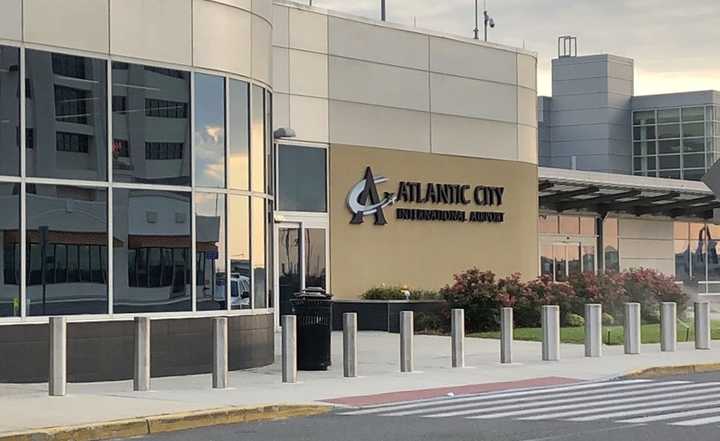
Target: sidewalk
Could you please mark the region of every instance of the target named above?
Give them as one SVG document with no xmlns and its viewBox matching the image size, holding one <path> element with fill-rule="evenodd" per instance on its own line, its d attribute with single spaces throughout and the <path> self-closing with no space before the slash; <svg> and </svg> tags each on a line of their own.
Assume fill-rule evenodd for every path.
<svg viewBox="0 0 720 441">
<path fill-rule="evenodd" d="M 571 380 L 594 380 L 622 375 L 636 369 L 660 366 L 720 362 L 720 341 L 716 349 L 709 351 L 695 351 L 692 343 L 680 343 L 676 353 L 661 353 L 658 345 L 643 345 L 641 355 L 625 356 L 622 346 L 605 347 L 603 358 L 585 359 L 583 345 L 562 345 L 560 362 L 544 362 L 540 361 L 541 347 L 540 343 L 515 341 L 513 349 L 514 365 L 499 365 L 499 341 L 466 338 L 466 369 L 450 369 L 450 337 L 415 336 L 415 365 L 417 373 L 399 374 L 399 335 L 379 332 L 360 332 L 359 337 L 359 378 L 347 379 L 342 377 L 342 334 L 333 333 L 333 366 L 327 372 L 299 372 L 300 384 L 282 384 L 279 353 L 273 366 L 235 372 L 230 375 L 231 390 L 211 390 L 211 375 L 202 375 L 153 379 L 151 392 L 132 392 L 132 381 L 103 383 L 69 384 L 67 397 L 48 398 L 46 384 L 24 385 L 0 385 L 0 434 L 39 428 L 85 424 L 153 415 L 217 408 L 227 406 L 248 406 L 264 404 L 305 404 L 336 398 L 433 388 L 454 387 L 555 377 Z"/>
</svg>

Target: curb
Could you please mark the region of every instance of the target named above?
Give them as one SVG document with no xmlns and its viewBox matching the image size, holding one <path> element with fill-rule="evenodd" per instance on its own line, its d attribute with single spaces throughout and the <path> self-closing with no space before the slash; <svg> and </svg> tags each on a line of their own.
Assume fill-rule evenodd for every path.
<svg viewBox="0 0 720 441">
<path fill-rule="evenodd" d="M 706 363 L 704 364 L 680 365 L 673 366 L 655 367 L 634 370 L 620 377 L 624 379 L 641 379 L 654 378 L 678 375 L 689 375 L 701 373 L 715 372 L 720 371 L 720 363 Z"/>
<path fill-rule="evenodd" d="M 75 426 L 40 429 L 23 432 L 0 434 L 0 441 L 95 441 L 119 438 L 127 438 L 221 425 L 281 420 L 293 417 L 300 417 L 324 414 L 331 410 L 333 406 L 323 405 L 272 405 L 255 407 L 229 407 L 216 409 L 152 416 Z"/>
</svg>

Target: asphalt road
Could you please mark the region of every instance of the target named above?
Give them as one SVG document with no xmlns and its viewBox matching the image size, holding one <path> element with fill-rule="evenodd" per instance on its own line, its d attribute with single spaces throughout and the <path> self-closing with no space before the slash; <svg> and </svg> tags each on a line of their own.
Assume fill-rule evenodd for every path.
<svg viewBox="0 0 720 441">
<path fill-rule="evenodd" d="M 624 381 L 534 389 L 510 390 L 501 392 L 390 404 L 367 408 L 339 409 L 326 415 L 275 422 L 216 427 L 140 438 L 147 441 L 261 441 L 411 441 L 425 440 L 500 441 L 676 441 L 680 440 L 717 441 L 720 437 L 720 373 L 641 381 Z"/>
</svg>

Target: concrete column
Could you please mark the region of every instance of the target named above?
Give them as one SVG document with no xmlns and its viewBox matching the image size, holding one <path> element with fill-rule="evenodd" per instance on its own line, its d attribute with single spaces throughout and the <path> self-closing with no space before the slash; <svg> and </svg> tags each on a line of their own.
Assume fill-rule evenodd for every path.
<svg viewBox="0 0 720 441">
<path fill-rule="evenodd" d="M 542 355 L 542 359 L 545 361 L 558 361 L 560 357 L 560 311 L 559 306 L 551 305 L 553 306 L 542 306 L 542 326 L 543 332 Z"/>
<path fill-rule="evenodd" d="M 640 354 L 641 332 L 641 318 L 640 303 L 625 303 L 624 343 L 625 354 Z"/>
<path fill-rule="evenodd" d="M 357 335 L 357 313 L 343 313 L 343 357 L 344 377 L 350 378 L 357 377 L 358 358 Z"/>
<path fill-rule="evenodd" d="M 452 309 L 451 336 L 452 366 L 454 368 L 463 368 L 465 365 L 465 357 L 464 344 L 465 332 L 464 309 Z"/>
<path fill-rule="evenodd" d="M 661 305 L 661 351 L 666 352 L 674 352 L 677 348 L 677 305 L 673 302 L 663 302 Z"/>
<path fill-rule="evenodd" d="M 501 363 L 507 364 L 512 363 L 512 354 L 513 332 L 513 309 L 510 307 L 504 307 L 501 311 L 501 343 L 500 359 Z"/>
<path fill-rule="evenodd" d="M 282 328 L 282 378 L 284 383 L 297 383 L 297 344 L 296 321 L 296 316 L 292 315 L 284 315 L 281 320 Z"/>
<path fill-rule="evenodd" d="M 135 391 L 150 391 L 151 367 L 150 347 L 151 343 L 150 337 L 151 333 L 151 321 L 149 317 L 136 317 L 134 322 L 135 324 L 134 347 L 134 381 L 133 383 Z"/>
<path fill-rule="evenodd" d="M 49 396 L 62 396 L 66 395 L 67 373 L 67 327 L 65 317 L 49 317 L 49 339 L 50 343 L 49 347 L 50 351 L 49 358 Z"/>
<path fill-rule="evenodd" d="M 602 354 L 602 304 L 586 304 L 584 309 L 585 313 L 585 357 L 600 357 Z"/>
<path fill-rule="evenodd" d="M 213 381 L 213 388 L 220 389 L 224 389 L 228 387 L 229 381 L 228 358 L 228 319 L 224 317 L 213 318 L 213 373 L 212 377 Z"/>
<path fill-rule="evenodd" d="M 413 337 L 414 333 L 414 328 L 413 311 L 402 311 L 400 314 L 400 356 L 401 372 L 412 372 L 414 368 Z"/>
<path fill-rule="evenodd" d="M 695 302 L 694 305 L 695 342 L 695 348 L 699 350 L 709 350 L 711 347 L 711 332 L 710 309 L 710 302 Z"/>
</svg>

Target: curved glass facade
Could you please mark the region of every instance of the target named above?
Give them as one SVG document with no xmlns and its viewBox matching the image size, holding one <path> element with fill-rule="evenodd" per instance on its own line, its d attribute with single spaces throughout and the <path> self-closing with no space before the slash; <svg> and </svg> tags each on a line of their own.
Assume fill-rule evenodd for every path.
<svg viewBox="0 0 720 441">
<path fill-rule="evenodd" d="M 273 305 L 268 272 L 271 265 L 272 176 L 271 93 L 259 85 L 225 75 L 153 66 L 30 49 L 0 46 L 0 234 L 2 270 L 0 277 L 0 317 L 58 315 L 181 312 L 267 308 Z"/>
</svg>

